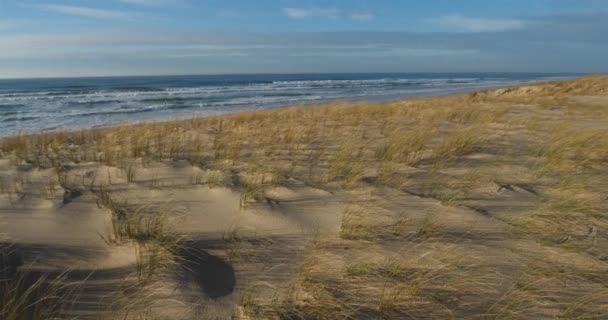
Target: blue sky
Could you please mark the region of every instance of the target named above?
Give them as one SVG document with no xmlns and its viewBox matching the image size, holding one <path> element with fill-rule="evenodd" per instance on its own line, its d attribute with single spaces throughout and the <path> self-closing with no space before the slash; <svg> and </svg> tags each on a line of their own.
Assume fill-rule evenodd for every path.
<svg viewBox="0 0 608 320">
<path fill-rule="evenodd" d="M 457 72 L 502 71 L 557 72 L 608 72 L 608 0 L 348 0 L 136 0 L 0 0 L 0 78 L 15 77 L 254 73 L 325 72 Z"/>
</svg>

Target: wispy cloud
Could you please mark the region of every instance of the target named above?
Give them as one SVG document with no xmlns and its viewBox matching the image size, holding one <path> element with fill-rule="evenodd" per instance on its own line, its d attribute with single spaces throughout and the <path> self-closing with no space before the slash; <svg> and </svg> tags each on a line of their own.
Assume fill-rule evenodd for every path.
<svg viewBox="0 0 608 320">
<path fill-rule="evenodd" d="M 436 20 L 440 24 L 448 27 L 466 30 L 466 31 L 479 32 L 490 32 L 507 31 L 521 29 L 526 26 L 526 22 L 518 19 L 496 18 L 487 18 L 469 17 L 461 15 L 445 15 Z"/>
<path fill-rule="evenodd" d="M 295 19 L 300 19 L 311 18 L 315 17 L 337 19 L 335 18 L 346 17 L 358 21 L 369 21 L 374 19 L 376 17 L 372 14 L 367 12 L 354 12 L 350 13 L 333 8 L 284 8 L 283 10 L 288 17 Z"/>
<path fill-rule="evenodd" d="M 109 10 L 77 6 L 61 5 L 44 4 L 35 6 L 40 9 L 52 12 L 69 15 L 89 18 L 104 19 L 125 19 L 130 18 L 133 16 L 131 13 L 120 11 Z"/>
<path fill-rule="evenodd" d="M 385 72 L 402 70 L 411 72 L 516 71 L 554 72 L 559 71 L 594 72 L 607 72 L 608 64 L 605 58 L 608 54 L 605 33 L 608 23 L 608 15 L 578 16 L 528 19 L 525 32 L 499 32 L 491 34 L 472 32 L 287 32 L 249 33 L 187 32 L 158 32 L 153 29 L 135 33 L 110 27 L 104 28 L 103 33 L 25 33 L 17 32 L 3 33 L 0 37 L 0 77 L 152 74 L 205 73 L 320 72 Z"/>
<path fill-rule="evenodd" d="M 175 54 L 170 54 L 164 55 L 164 57 L 171 58 L 181 59 L 182 58 L 186 59 L 189 58 L 193 58 L 216 57 L 244 57 L 249 56 L 249 54 L 245 52 L 201 52 L 199 53 L 189 53 L 179 54 L 181 53 Z"/>
<path fill-rule="evenodd" d="M 175 2 L 177 1 L 171 0 L 118 0 L 121 2 L 134 5 L 148 6 L 153 7 L 158 7 L 170 4 Z"/>
<path fill-rule="evenodd" d="M 296 19 L 300 19 L 312 17 L 337 18 L 339 13 L 337 9 L 333 8 L 284 8 L 284 12 L 290 17 Z"/>
<path fill-rule="evenodd" d="M 357 13 L 352 13 L 350 16 L 351 19 L 359 21 L 369 21 L 374 19 L 375 17 L 373 14 L 364 12 L 355 12 Z"/>
<path fill-rule="evenodd" d="M 0 31 L 3 31 L 15 29 L 23 24 L 23 22 L 18 20 L 15 20 L 10 19 L 6 20 L 1 20 L 0 23 Z"/>
<path fill-rule="evenodd" d="M 409 48 L 405 47 L 401 48 L 393 48 L 373 49 L 362 47 L 358 48 L 353 48 L 346 50 L 343 48 L 337 48 L 334 50 L 300 50 L 289 55 L 291 56 L 308 57 L 393 57 L 427 57 L 450 56 L 467 56 L 479 54 L 479 50 L 473 49 L 438 49 L 416 48 Z"/>
</svg>

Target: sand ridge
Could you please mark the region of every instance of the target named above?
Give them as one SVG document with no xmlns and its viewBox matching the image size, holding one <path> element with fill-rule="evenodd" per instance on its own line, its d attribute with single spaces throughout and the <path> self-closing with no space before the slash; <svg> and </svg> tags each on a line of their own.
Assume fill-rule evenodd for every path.
<svg viewBox="0 0 608 320">
<path fill-rule="evenodd" d="M 0 227 L 3 269 L 16 279 L 25 274 L 28 281 L 45 278 L 43 288 L 73 283 L 79 290 L 57 308 L 59 315 L 90 319 L 326 319 L 431 318 L 508 319 L 604 318 L 608 306 L 607 275 L 608 223 L 605 195 L 608 153 L 607 132 L 606 77 L 594 76 L 570 81 L 544 83 L 451 96 L 379 103 L 344 103 L 273 110 L 55 134 L 10 137 L 1 141 L 0 168 Z"/>
</svg>

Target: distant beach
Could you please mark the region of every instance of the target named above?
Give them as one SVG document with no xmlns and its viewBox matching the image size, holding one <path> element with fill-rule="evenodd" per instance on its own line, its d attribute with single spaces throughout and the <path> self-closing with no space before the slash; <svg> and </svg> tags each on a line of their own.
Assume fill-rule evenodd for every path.
<svg viewBox="0 0 608 320">
<path fill-rule="evenodd" d="M 129 121 L 167 119 L 195 114 L 207 115 L 234 112 L 239 110 L 265 108 L 297 104 L 319 103 L 334 100 L 362 100 L 379 101 L 409 97 L 440 95 L 486 88 L 520 84 L 529 82 L 572 78 L 573 74 L 493 73 L 433 73 L 377 74 L 294 74 L 272 75 L 230 75 L 131 77 L 22 79 L 16 80 L 0 80 L 0 137 L 23 131 L 29 132 L 42 130 L 87 128 Z"/>
</svg>

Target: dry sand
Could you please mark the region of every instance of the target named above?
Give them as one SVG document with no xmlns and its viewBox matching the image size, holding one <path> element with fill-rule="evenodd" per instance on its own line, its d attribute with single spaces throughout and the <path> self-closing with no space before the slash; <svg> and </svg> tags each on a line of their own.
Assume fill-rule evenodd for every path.
<svg viewBox="0 0 608 320">
<path fill-rule="evenodd" d="M 0 231 L 4 245 L 3 271 L 15 279 L 24 273 L 29 281 L 46 274 L 48 285 L 71 284 L 75 287 L 56 315 L 71 319 L 393 319 L 401 318 L 550 319 L 608 319 L 608 223 L 605 178 L 608 173 L 606 144 L 563 140 L 573 136 L 562 129 L 565 123 L 581 130 L 599 130 L 599 138 L 608 128 L 608 81 L 602 77 L 487 91 L 463 96 L 391 102 L 385 115 L 382 104 L 357 106 L 370 112 L 346 124 L 336 124 L 334 115 L 358 112 L 344 105 L 319 107 L 327 122 L 311 125 L 302 140 L 246 149 L 242 145 L 233 158 L 226 156 L 233 146 L 222 138 L 240 134 L 244 140 L 262 118 L 292 112 L 307 118 L 306 108 L 227 116 L 209 128 L 177 130 L 181 123 L 167 124 L 181 136 L 205 146 L 201 155 L 187 159 L 178 155 L 155 159 L 149 154 L 125 157 L 122 163 L 87 159 L 86 150 L 68 139 L 57 146 L 67 151 L 49 163 L 30 161 L 6 144 L 0 156 Z M 379 148 L 392 138 L 386 129 L 400 112 L 408 112 L 403 131 L 416 126 L 411 119 L 431 119 L 437 130 L 427 144 L 434 147 L 415 152 L 417 159 L 379 158 Z M 329 172 L 323 181 L 312 179 L 317 169 Z M 252 172 L 249 168 L 274 165 L 273 169 Z M 117 231 L 117 226 L 136 226 L 134 231 Z M 395 141 L 410 143 L 411 132 Z M 114 138 L 125 133 L 123 127 L 115 129 Z M 351 139 L 364 141 L 349 149 Z M 595 148 L 587 154 L 575 147 Z M 442 108 L 426 118 L 436 104 Z M 239 159 L 246 153 L 250 162 Z M 485 141 L 470 137 L 469 131 Z M 264 135 L 272 141 L 273 132 Z"/>
</svg>

